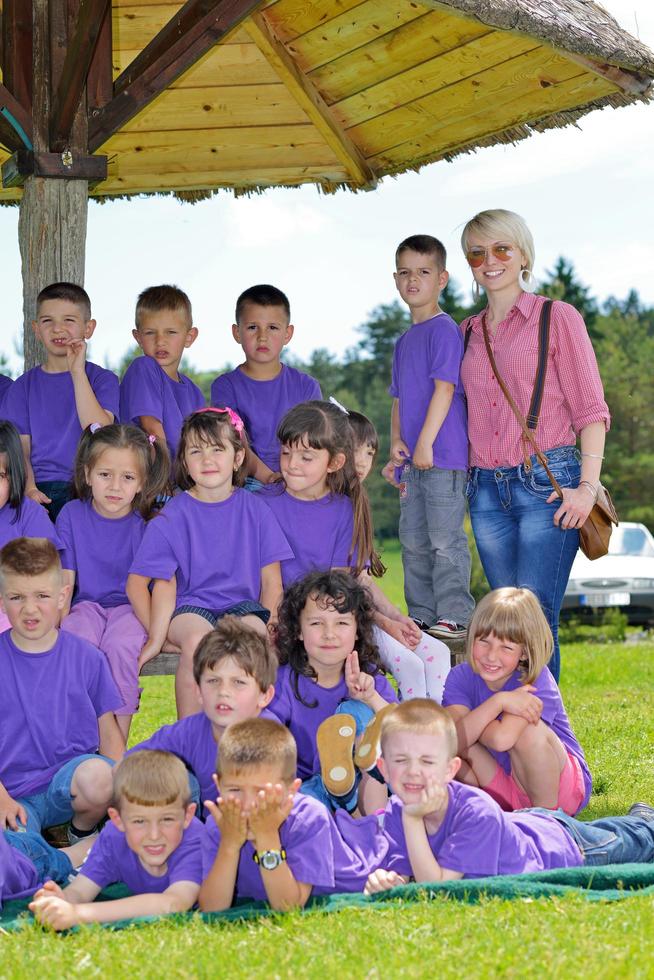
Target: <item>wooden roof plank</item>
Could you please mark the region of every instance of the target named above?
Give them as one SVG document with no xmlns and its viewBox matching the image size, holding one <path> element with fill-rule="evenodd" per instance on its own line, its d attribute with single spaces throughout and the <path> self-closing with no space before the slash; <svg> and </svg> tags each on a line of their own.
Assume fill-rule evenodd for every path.
<svg viewBox="0 0 654 980">
<path fill-rule="evenodd" d="M 329 181 L 342 184 L 349 180 L 349 173 L 341 166 L 337 164 L 329 168 L 313 166 L 308 166 L 301 169 L 281 167 L 277 168 L 250 169 L 241 165 L 234 170 L 223 174 L 213 169 L 193 174 L 176 174 L 175 179 L 175 189 L 183 190 L 223 188 L 228 189 L 249 187 L 254 189 L 265 186 L 286 186 L 299 185 L 308 181 Z M 171 191 L 170 179 L 149 173 L 132 177 L 111 177 L 93 190 L 96 196 L 153 192 L 158 191 Z"/>
<path fill-rule="evenodd" d="M 180 142 L 183 142 L 185 152 L 193 152 L 194 148 L 211 146 L 231 148 L 240 148 L 245 154 L 259 146 L 268 147 L 291 146 L 326 146 L 322 137 L 308 121 L 301 124 L 276 126 L 272 125 L 244 126 L 206 130 L 164 131 L 131 133 L 121 132 L 115 135 L 105 146 L 105 151 L 108 155 L 135 150 L 148 151 L 152 148 L 176 148 L 179 153 Z"/>
<path fill-rule="evenodd" d="M 284 46 L 273 34 L 264 16 L 255 14 L 249 18 L 245 25 L 248 32 L 285 84 L 287 89 L 296 100 L 335 154 L 341 161 L 349 172 L 354 183 L 362 187 L 371 188 L 376 186 L 376 177 L 355 146 L 334 119 L 321 96 L 297 67 Z"/>
<path fill-rule="evenodd" d="M 178 78 L 169 88 L 173 89 L 188 88 L 207 88 L 222 84 L 237 85 L 248 84 L 279 84 L 279 76 L 268 62 L 256 45 L 248 38 L 247 43 L 231 44 L 219 44 L 210 49 L 205 55 Z M 136 51 L 114 52 L 115 71 L 122 71 Z"/>
<path fill-rule="evenodd" d="M 224 35 L 244 19 L 258 4 L 259 0 L 188 0 L 175 20 L 165 27 L 142 52 L 133 74 L 127 69 L 129 80 L 105 107 L 95 110 L 89 122 L 89 148 L 95 151 L 111 135 L 153 100 Z"/>
<path fill-rule="evenodd" d="M 110 159 L 108 166 L 109 176 L 119 175 L 127 178 L 141 174 L 155 174 L 164 179 L 173 174 L 218 171 L 222 174 L 235 171 L 244 166 L 242 146 L 223 147 L 219 146 L 193 146 L 182 156 L 176 147 L 149 149 L 140 152 L 136 149 L 124 150 Z M 327 145 L 267 146 L 259 144 L 255 147 L 248 147 L 247 168 L 252 170 L 256 168 L 265 169 L 274 167 L 299 168 L 310 166 L 332 169 L 339 165 L 348 174 Z"/>
<path fill-rule="evenodd" d="M 284 0 L 284 2 L 274 3 L 266 9 L 266 16 L 274 27 L 275 33 L 282 42 L 286 43 L 319 27 L 323 27 L 333 19 L 361 5 L 366 0 L 333 0 L 329 3 L 317 3 L 313 0 Z"/>
<path fill-rule="evenodd" d="M 376 85 L 331 107 L 338 122 L 347 128 L 413 101 L 416 92 L 420 92 L 422 98 L 466 79 L 474 77 L 485 71 L 516 57 L 535 50 L 544 50 L 531 38 L 522 38 L 499 32 L 493 32 L 387 80 Z"/>
</svg>

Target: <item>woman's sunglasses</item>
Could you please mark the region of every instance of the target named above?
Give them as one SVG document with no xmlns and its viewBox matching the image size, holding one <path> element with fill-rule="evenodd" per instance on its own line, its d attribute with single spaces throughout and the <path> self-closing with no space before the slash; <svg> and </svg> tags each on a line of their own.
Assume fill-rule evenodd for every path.
<svg viewBox="0 0 654 980">
<path fill-rule="evenodd" d="M 466 258 L 471 268 L 478 268 L 482 266 L 487 259 L 490 252 L 497 260 L 504 262 L 509 262 L 514 257 L 516 250 L 514 246 L 506 244 L 493 244 L 490 248 L 472 247 L 466 251 Z"/>
</svg>

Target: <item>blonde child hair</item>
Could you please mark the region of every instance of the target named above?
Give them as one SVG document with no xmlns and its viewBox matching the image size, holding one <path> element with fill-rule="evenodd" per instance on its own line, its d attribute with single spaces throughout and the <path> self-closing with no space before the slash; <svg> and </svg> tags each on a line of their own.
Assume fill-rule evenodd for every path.
<svg viewBox="0 0 654 980">
<path fill-rule="evenodd" d="M 487 637 L 492 633 L 499 638 L 521 646 L 523 652 L 518 666 L 523 684 L 532 684 L 550 660 L 553 647 L 552 634 L 537 597 L 527 588 L 506 587 L 491 591 L 477 605 L 468 629 L 466 652 L 467 661 L 474 672 L 478 673 L 472 653 L 475 639 Z"/>
<path fill-rule="evenodd" d="M 217 774 L 219 779 L 227 773 L 237 774 L 249 768 L 265 766 L 275 766 L 280 768 L 282 782 L 290 783 L 295 779 L 297 767 L 297 748 L 292 734 L 285 726 L 271 719 L 253 718 L 235 724 L 227 728 L 221 740 L 217 761 Z"/>
<path fill-rule="evenodd" d="M 179 798 L 183 806 L 187 806 L 191 799 L 191 793 L 187 769 L 181 759 L 172 753 L 160 750 L 142 750 L 126 756 L 113 770 L 113 805 L 118 811 L 125 800 L 130 803 L 143 806 L 166 806 L 172 804 Z"/>
<path fill-rule="evenodd" d="M 448 712 L 433 700 L 428 698 L 416 698 L 392 707 L 385 715 L 382 721 L 380 733 L 380 740 L 382 755 L 384 754 L 384 745 L 395 735 L 401 732 L 408 732 L 418 735 L 426 734 L 442 739 L 449 759 L 456 757 L 458 745 L 456 729 L 453 721 Z"/>
</svg>

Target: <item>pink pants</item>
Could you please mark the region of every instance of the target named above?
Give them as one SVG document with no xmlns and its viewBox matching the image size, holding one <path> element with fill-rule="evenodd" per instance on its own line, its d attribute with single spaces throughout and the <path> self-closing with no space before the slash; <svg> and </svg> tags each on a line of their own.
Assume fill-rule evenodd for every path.
<svg viewBox="0 0 654 980">
<path fill-rule="evenodd" d="M 560 778 L 557 806 L 569 815 L 573 816 L 580 810 L 585 794 L 585 787 L 581 767 L 577 758 L 568 752 L 568 759 Z M 532 807 L 533 805 L 529 797 L 511 774 L 507 774 L 502 767 L 498 764 L 493 778 L 490 783 L 483 787 L 484 791 L 493 797 L 503 810 L 510 811 Z"/>
<path fill-rule="evenodd" d="M 128 604 L 105 609 L 95 602 L 83 601 L 73 606 L 70 613 L 62 622 L 61 628 L 86 639 L 99 648 L 105 655 L 115 682 L 125 704 L 116 711 L 116 715 L 133 715 L 138 709 L 141 690 L 138 683 L 138 657 L 148 635 Z"/>
</svg>

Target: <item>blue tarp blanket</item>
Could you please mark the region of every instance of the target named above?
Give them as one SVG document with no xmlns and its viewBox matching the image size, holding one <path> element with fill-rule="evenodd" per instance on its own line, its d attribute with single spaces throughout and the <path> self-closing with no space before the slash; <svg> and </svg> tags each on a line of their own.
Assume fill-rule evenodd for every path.
<svg viewBox="0 0 654 980">
<path fill-rule="evenodd" d="M 342 894 L 310 900 L 303 914 L 324 913 L 343 910 L 352 907 L 361 908 L 378 906 L 389 902 L 408 903 L 427 900 L 441 896 L 468 903 L 475 903 L 484 897 L 496 897 L 507 900 L 576 894 L 590 901 L 612 901 L 623 900 L 635 895 L 654 895 L 654 864 L 623 864 L 600 867 L 583 867 L 560 869 L 530 874 L 452 881 L 440 884 L 415 884 L 403 886 L 369 898 L 359 894 Z M 218 913 L 188 913 L 176 915 L 175 921 L 183 921 L 193 915 L 202 914 L 203 920 L 222 922 L 252 920 L 272 914 L 267 904 L 250 902 L 238 905 L 227 911 Z M 9 931 L 22 928 L 32 920 L 25 901 L 7 901 L 0 912 L 0 930 Z M 130 925 L 156 921 L 157 916 L 119 921 L 105 927 L 120 930 Z M 122 886 L 112 886 L 101 894 L 99 900 L 109 900 L 129 894 Z"/>
</svg>

